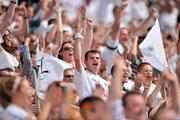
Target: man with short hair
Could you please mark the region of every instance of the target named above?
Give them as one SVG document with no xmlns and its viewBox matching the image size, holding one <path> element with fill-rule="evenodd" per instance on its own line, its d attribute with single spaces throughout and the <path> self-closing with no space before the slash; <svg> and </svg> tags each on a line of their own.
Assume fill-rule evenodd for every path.
<svg viewBox="0 0 180 120">
<path fill-rule="evenodd" d="M 84 119 L 85 120 L 111 120 L 110 111 L 109 112 L 107 104 L 100 98 L 95 96 L 91 96 L 89 97 L 88 97 L 82 100 L 80 104 L 80 108 L 82 116 Z"/>
<path fill-rule="evenodd" d="M 145 101 L 143 97 L 140 93 L 134 92 L 129 92 L 125 94 L 122 99 L 122 102 L 124 110 L 125 116 L 127 119 L 140 120 L 144 120 L 146 119 L 145 110 Z"/>
<path fill-rule="evenodd" d="M 91 95 L 94 89 L 97 89 L 97 84 L 99 89 L 100 87 L 101 89 L 101 97 L 106 98 L 108 95 L 108 85 L 107 81 L 106 81 L 98 75 L 100 68 L 101 64 L 101 60 L 100 53 L 96 50 L 89 50 L 87 53 L 86 51 L 84 63 L 86 67 L 86 71 L 83 65 L 82 59 L 81 43 L 82 37 L 78 37 L 80 36 L 79 34 L 81 33 L 77 33 L 78 36 L 75 37 L 74 56 L 75 63 L 76 69 L 77 70 L 75 74 L 76 80 L 75 78 L 75 83 L 77 90 L 78 94 L 80 97 L 80 99 L 82 99 Z"/>
<path fill-rule="evenodd" d="M 74 72 L 73 68 L 68 68 L 64 70 L 64 75 L 63 82 L 68 82 L 66 83 L 74 82 Z"/>
</svg>

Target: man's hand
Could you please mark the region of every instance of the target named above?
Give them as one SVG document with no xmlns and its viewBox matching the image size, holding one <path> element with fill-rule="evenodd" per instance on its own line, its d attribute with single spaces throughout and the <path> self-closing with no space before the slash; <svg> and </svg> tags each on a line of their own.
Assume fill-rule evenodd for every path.
<svg viewBox="0 0 180 120">
<path fill-rule="evenodd" d="M 169 70 L 171 69 L 166 69 L 162 74 L 162 78 L 163 80 L 167 80 L 171 82 L 176 82 L 177 81 L 177 77 Z"/>
<path fill-rule="evenodd" d="M 85 21 L 86 13 L 86 6 L 83 4 L 81 4 L 79 8 L 80 14 L 82 15 L 82 19 L 84 19 Z"/>
<path fill-rule="evenodd" d="M 153 8 L 151 8 L 150 11 L 149 16 L 155 20 L 156 20 L 159 14 L 158 13 L 157 9 Z"/>
<path fill-rule="evenodd" d="M 140 88 L 144 80 L 144 78 L 142 74 L 137 74 L 137 75 L 134 82 L 135 82 L 135 88 L 141 89 Z"/>
<path fill-rule="evenodd" d="M 121 11 L 124 11 L 128 5 L 128 1 L 126 0 L 122 0 L 122 2 L 120 8 Z"/>
<path fill-rule="evenodd" d="M 26 38 L 25 41 L 24 45 L 27 47 L 29 47 L 30 39 L 31 38 Z"/>
</svg>

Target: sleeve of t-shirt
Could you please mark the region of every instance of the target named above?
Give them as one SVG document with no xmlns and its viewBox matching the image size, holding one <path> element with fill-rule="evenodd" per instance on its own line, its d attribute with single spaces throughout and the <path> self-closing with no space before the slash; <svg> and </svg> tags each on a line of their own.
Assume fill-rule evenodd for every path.
<svg viewBox="0 0 180 120">
<path fill-rule="evenodd" d="M 81 73 L 77 71 L 75 73 L 75 84 L 77 91 L 78 94 L 81 100 L 86 97 L 91 95 L 92 93 L 92 92 L 87 79 L 87 75 L 85 70 L 82 70 Z"/>
<path fill-rule="evenodd" d="M 106 47 L 112 50 L 114 50 L 118 48 L 118 41 L 114 40 L 113 40 L 111 36 L 109 36 L 106 42 Z"/>
</svg>

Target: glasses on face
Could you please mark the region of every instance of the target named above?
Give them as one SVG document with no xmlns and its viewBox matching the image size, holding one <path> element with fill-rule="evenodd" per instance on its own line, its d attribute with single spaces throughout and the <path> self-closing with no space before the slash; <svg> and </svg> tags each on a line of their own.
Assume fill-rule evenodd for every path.
<svg viewBox="0 0 180 120">
<path fill-rule="evenodd" d="M 74 78 L 74 75 L 64 75 L 64 77 L 69 78 Z"/>
<path fill-rule="evenodd" d="M 73 51 L 74 48 L 72 47 L 64 47 L 63 50 L 66 51 Z"/>
</svg>

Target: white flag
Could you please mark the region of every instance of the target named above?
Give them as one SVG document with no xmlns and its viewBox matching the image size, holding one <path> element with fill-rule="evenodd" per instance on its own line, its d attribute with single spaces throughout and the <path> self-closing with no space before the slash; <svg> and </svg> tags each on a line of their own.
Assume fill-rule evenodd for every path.
<svg viewBox="0 0 180 120">
<path fill-rule="evenodd" d="M 157 19 L 154 25 L 144 40 L 140 45 L 139 47 L 141 52 L 143 55 L 146 61 L 150 63 L 152 66 L 161 71 L 163 71 L 167 66 L 168 68 L 168 64 L 167 63 L 165 54 L 163 45 L 162 38 L 160 30 L 159 23 L 158 19 Z"/>
<path fill-rule="evenodd" d="M 0 53 L 0 69 L 11 68 L 13 70 L 15 70 L 15 66 L 16 68 L 19 64 L 19 63 L 16 58 L 17 57 L 15 57 L 9 53 L 4 50 L 3 49 Z"/>
<path fill-rule="evenodd" d="M 38 80 L 36 81 L 36 85 L 37 95 L 39 98 L 44 100 L 45 98 L 44 92 L 45 92 L 47 88 L 52 82 L 57 81 L 61 81 L 63 78 L 63 74 L 64 70 L 68 68 L 72 68 L 72 65 L 65 62 L 59 59 L 49 55 L 45 53 L 39 52 L 37 52 L 37 58 L 38 74 Z"/>
</svg>

